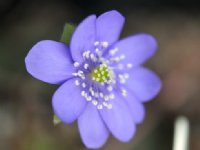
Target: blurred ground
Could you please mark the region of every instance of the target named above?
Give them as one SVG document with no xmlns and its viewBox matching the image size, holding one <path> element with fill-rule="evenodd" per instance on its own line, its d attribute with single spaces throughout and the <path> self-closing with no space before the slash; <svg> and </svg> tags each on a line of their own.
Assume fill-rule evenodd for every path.
<svg viewBox="0 0 200 150">
<path fill-rule="evenodd" d="M 80 1 L 44 1 L 2 0 L 0 3 L 0 150 L 48 150 L 85 149 L 80 139 L 76 124 L 68 125 L 61 124 L 55 127 L 52 125 L 52 118 L 51 97 L 57 86 L 45 84 L 33 78 L 26 72 L 24 64 L 24 58 L 31 47 L 38 41 L 45 39 L 59 40 L 65 22 L 78 23 L 81 19 L 89 14 L 94 13 L 99 14 L 107 10 L 116 8 L 126 16 L 126 22 L 122 37 L 141 32 L 146 32 L 152 34 L 158 39 L 159 49 L 157 53 L 146 65 L 156 71 L 161 77 L 163 81 L 163 88 L 160 94 L 155 100 L 145 104 L 146 108 L 146 117 L 144 123 L 138 126 L 138 130 L 133 140 L 127 144 L 121 143 L 111 137 L 107 143 L 102 149 L 107 150 L 113 149 L 118 150 L 153 150 L 158 149 L 167 150 L 172 149 L 173 131 L 173 124 L 176 117 L 182 115 L 187 116 L 191 124 L 190 143 L 190 150 L 200 150 L 200 122 L 199 118 L 200 114 L 200 58 L 200 12 L 197 4 L 196 7 L 188 5 L 176 5 L 175 0 L 174 5 L 156 5 L 160 2 L 155 0 L 149 5 L 143 5 L 148 1 L 143 0 L 140 4 L 129 0 L 116 2 L 107 0 L 93 2 L 88 0 L 84 3 Z"/>
</svg>

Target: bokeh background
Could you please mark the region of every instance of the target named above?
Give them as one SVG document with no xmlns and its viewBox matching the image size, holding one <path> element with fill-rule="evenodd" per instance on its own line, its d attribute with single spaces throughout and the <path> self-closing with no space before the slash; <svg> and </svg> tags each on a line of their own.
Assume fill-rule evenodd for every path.
<svg viewBox="0 0 200 150">
<path fill-rule="evenodd" d="M 65 23 L 69 22 L 77 25 L 83 18 L 90 14 L 94 13 L 98 15 L 108 10 L 115 9 L 121 12 L 126 18 L 126 23 L 122 35 L 122 37 L 141 32 L 146 32 L 155 36 L 158 39 L 159 49 L 155 56 L 145 64 L 159 74 L 163 82 L 163 87 L 161 92 L 154 101 L 149 102 L 145 104 L 146 110 L 146 117 L 143 123 L 139 125 L 135 138 L 128 143 L 122 143 L 111 137 L 101 150 L 168 150 L 172 149 L 174 124 L 175 119 L 180 115 L 186 116 L 189 120 L 190 124 L 190 129 L 189 146 L 190 150 L 200 150 L 200 49 L 200 5 L 196 2 L 192 0 L 170 0 L 166 1 L 156 0 L 0 0 L 0 150 L 86 150 L 80 139 L 76 123 L 69 125 L 61 124 L 54 126 L 52 122 L 53 114 L 51 104 L 51 99 L 54 92 L 58 86 L 46 84 L 31 77 L 25 70 L 24 59 L 30 48 L 37 42 L 44 39 L 59 40 Z"/>
</svg>

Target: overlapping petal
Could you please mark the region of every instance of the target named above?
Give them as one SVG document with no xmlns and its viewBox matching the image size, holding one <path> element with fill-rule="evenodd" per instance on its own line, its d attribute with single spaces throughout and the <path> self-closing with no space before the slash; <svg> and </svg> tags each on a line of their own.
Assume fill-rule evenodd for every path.
<svg viewBox="0 0 200 150">
<path fill-rule="evenodd" d="M 130 111 L 131 111 L 133 119 L 135 123 L 141 123 L 143 121 L 145 114 L 145 110 L 143 105 L 140 100 L 138 100 L 130 90 L 127 90 L 127 94 L 124 98 L 124 99 L 127 103 Z"/>
<path fill-rule="evenodd" d="M 61 83 L 71 77 L 72 77 L 72 73 L 74 72 L 74 69 L 71 57 L 69 53 L 69 51 L 68 47 L 64 44 L 59 42 L 49 40 L 45 40 L 40 42 L 39 42 L 32 47 L 25 59 L 25 62 L 27 70 L 31 75 L 38 79 L 48 83 L 55 84 Z"/>
<path fill-rule="evenodd" d="M 95 15 L 91 15 L 82 21 L 76 29 L 71 39 L 70 48 L 73 60 L 81 63 L 83 62 L 83 58 L 82 55 L 84 51 L 89 50 L 91 51 L 94 50 L 94 45 L 96 34 L 96 17 Z"/>
<path fill-rule="evenodd" d="M 82 138 L 83 143 L 89 148 L 91 148 L 95 149 L 99 148 L 103 145 L 104 145 L 107 140 L 109 133 L 104 123 L 103 122 L 99 113 L 95 106 L 90 103 L 88 103 L 86 108 L 85 110 L 78 119 L 78 125 L 80 133 L 80 134 Z"/>
<path fill-rule="evenodd" d="M 107 12 L 101 15 L 97 18 L 96 25 L 96 32 L 97 40 L 100 41 L 107 41 L 109 45 L 110 45 L 117 41 L 119 37 L 124 24 L 125 19 L 124 18 L 120 13 L 114 10 Z"/>
<path fill-rule="evenodd" d="M 159 78 L 155 73 L 150 70 L 146 68 L 139 67 L 134 69 L 130 72 L 130 78 L 127 80 L 126 85 L 134 94 L 139 100 L 144 101 L 142 102 L 148 101 L 155 97 L 159 92 L 161 88 L 161 82 Z"/>
<path fill-rule="evenodd" d="M 81 89 L 79 88 L 74 84 L 76 79 L 75 78 L 69 80 L 59 87 L 53 96 L 53 99 L 52 103 L 55 114 L 65 123 L 71 123 L 76 120 L 83 111 L 86 105 L 86 101 L 85 100 L 81 95 Z"/>
<path fill-rule="evenodd" d="M 129 110 L 128 106 L 122 101 L 119 96 L 115 96 L 117 97 L 112 101 L 112 109 L 104 109 L 100 110 L 100 115 L 101 113 L 102 118 L 110 131 L 116 138 L 124 142 L 126 142 L 130 140 L 133 136 L 135 132 L 135 126 L 133 118 L 130 111 Z"/>
<path fill-rule="evenodd" d="M 136 34 L 138 35 L 131 36 L 121 40 L 115 44 L 113 45 L 111 49 L 118 48 L 118 50 L 115 55 L 118 56 L 124 55 L 125 57 L 125 59 L 121 60 L 120 63 L 125 64 L 132 64 L 132 66 L 137 66 L 142 64 L 152 56 L 155 52 L 157 48 L 157 44 L 155 39 L 151 35 L 145 34 Z"/>
</svg>

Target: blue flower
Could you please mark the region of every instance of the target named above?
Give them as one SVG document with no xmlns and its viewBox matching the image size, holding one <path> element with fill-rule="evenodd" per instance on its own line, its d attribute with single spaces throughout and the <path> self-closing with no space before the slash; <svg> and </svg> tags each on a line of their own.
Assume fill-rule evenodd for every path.
<svg viewBox="0 0 200 150">
<path fill-rule="evenodd" d="M 42 81 L 52 84 L 60 84 L 60 86 L 54 94 L 52 103 L 54 112 L 63 122 L 68 124 L 78 120 L 78 126 L 83 143 L 89 148 L 99 148 L 106 142 L 110 133 L 116 138 L 123 142 L 129 141 L 135 133 L 136 128 L 136 124 L 141 123 L 144 117 L 144 108 L 142 103 L 152 99 L 159 93 L 161 86 L 161 81 L 150 69 L 140 66 L 155 53 L 157 46 L 156 41 L 151 35 L 145 34 L 139 34 L 125 38 L 119 41 L 118 39 L 124 23 L 124 18 L 118 11 L 109 11 L 99 16 L 98 18 L 94 15 L 89 16 L 81 22 L 74 32 L 69 46 L 63 43 L 49 40 L 40 41 L 30 50 L 25 60 L 27 71 L 34 77 Z"/>
</svg>

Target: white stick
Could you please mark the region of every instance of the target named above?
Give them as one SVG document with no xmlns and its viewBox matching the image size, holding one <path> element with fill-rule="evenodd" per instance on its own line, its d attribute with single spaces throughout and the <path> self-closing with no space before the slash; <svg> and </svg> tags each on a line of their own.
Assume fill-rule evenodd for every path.
<svg viewBox="0 0 200 150">
<path fill-rule="evenodd" d="M 185 117 L 178 117 L 175 122 L 174 129 L 175 127 L 174 132 L 174 137 L 173 146 L 173 150 L 188 150 L 189 138 L 189 122 L 187 118 Z"/>
</svg>

